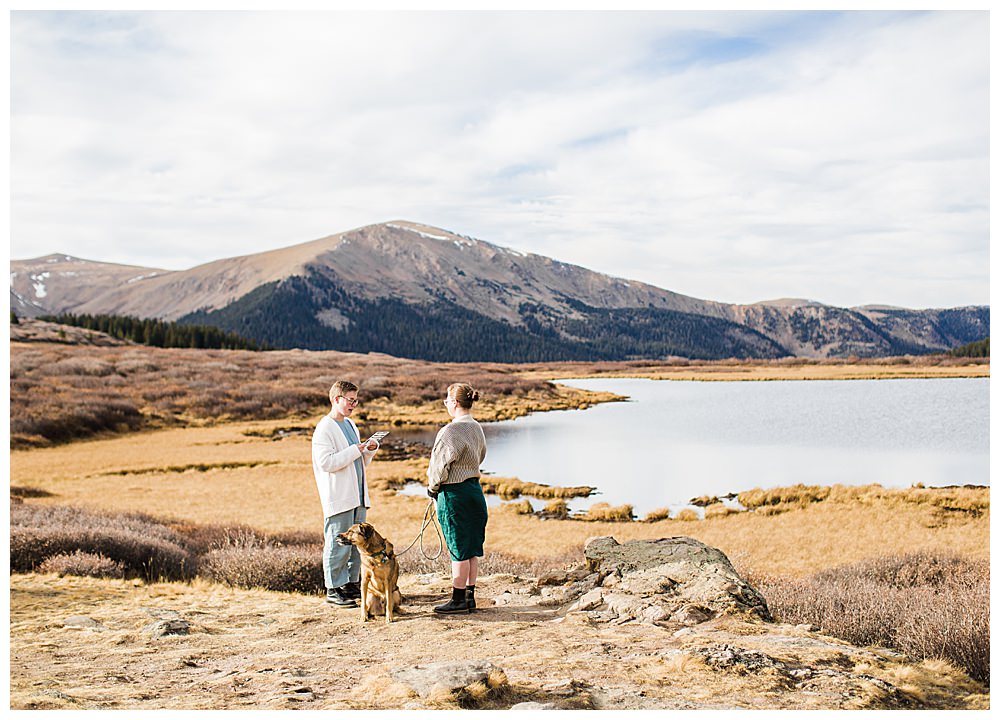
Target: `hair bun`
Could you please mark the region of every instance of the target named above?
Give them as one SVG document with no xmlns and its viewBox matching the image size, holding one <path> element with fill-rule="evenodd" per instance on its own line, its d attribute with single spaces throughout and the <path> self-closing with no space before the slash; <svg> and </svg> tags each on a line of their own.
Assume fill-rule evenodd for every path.
<svg viewBox="0 0 1000 720">
<path fill-rule="evenodd" d="M 478 391 L 474 390 L 473 390 L 471 394 L 471 398 L 474 402 L 479 400 L 480 395 Z"/>
</svg>

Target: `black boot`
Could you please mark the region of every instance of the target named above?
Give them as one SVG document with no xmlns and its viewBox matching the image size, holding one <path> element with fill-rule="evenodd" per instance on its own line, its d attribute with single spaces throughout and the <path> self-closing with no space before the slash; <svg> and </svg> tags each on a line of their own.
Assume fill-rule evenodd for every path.
<svg viewBox="0 0 1000 720">
<path fill-rule="evenodd" d="M 471 612 L 466 597 L 466 588 L 453 588 L 452 597 L 450 601 L 442 605 L 437 606 L 433 608 L 434 612 L 440 614 L 459 614 Z"/>
<path fill-rule="evenodd" d="M 466 601 L 468 606 L 468 610 L 470 613 L 476 611 L 476 603 L 474 594 L 475 592 L 475 585 L 470 585 L 466 587 Z"/>
</svg>

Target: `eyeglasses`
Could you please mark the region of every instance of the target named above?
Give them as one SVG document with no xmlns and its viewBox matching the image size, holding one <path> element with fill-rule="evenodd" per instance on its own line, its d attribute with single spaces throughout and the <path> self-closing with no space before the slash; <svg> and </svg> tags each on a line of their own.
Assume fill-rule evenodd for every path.
<svg viewBox="0 0 1000 720">
<path fill-rule="evenodd" d="M 446 406 L 450 403 L 454 403 L 456 402 L 454 399 L 450 397 L 446 397 L 443 402 Z"/>
<path fill-rule="evenodd" d="M 345 400 L 347 404 L 353 407 L 359 405 L 359 400 L 356 398 L 349 398 L 345 396 L 336 396 Z"/>
</svg>

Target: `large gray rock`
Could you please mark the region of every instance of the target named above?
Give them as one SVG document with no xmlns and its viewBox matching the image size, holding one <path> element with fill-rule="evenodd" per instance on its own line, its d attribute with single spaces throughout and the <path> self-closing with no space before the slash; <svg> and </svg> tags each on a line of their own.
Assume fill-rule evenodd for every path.
<svg viewBox="0 0 1000 720">
<path fill-rule="evenodd" d="M 427 697 L 436 690 L 451 692 L 458 691 L 478 681 L 485 681 L 490 672 L 497 669 L 489 660 L 470 660 L 469 661 L 443 662 L 396 669 L 391 672 L 391 676 L 397 681 L 411 688 L 421 697 Z"/>
<path fill-rule="evenodd" d="M 569 610 L 594 613 L 594 618 L 618 622 L 674 623 L 694 625 L 728 612 L 750 613 L 765 621 L 772 621 L 765 599 L 739 576 L 724 553 L 693 538 L 681 537 L 630 541 L 620 545 L 613 537 L 597 537 L 587 541 L 584 550 L 588 570 L 599 574 L 601 581 L 595 589 L 585 593 Z"/>
</svg>

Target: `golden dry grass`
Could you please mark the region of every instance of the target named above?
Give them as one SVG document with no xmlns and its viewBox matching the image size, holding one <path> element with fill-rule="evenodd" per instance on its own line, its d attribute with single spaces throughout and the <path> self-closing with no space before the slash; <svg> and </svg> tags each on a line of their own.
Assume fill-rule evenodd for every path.
<svg viewBox="0 0 1000 720">
<path fill-rule="evenodd" d="M 480 480 L 484 492 L 497 495 L 502 498 L 507 499 L 515 498 L 526 495 L 544 499 L 557 498 L 588 497 L 596 488 L 587 486 L 578 486 L 564 487 L 525 482 L 517 478 L 484 476 Z"/>
<path fill-rule="evenodd" d="M 629 504 L 625 504 L 618 506 L 611 506 L 607 503 L 599 502 L 590 506 L 580 519 L 590 522 L 630 522 L 633 518 L 633 506 Z"/>
<path fill-rule="evenodd" d="M 246 434 L 253 431 L 268 437 L 280 420 L 160 430 L 113 438 L 84 441 L 62 446 L 10 452 L 11 485 L 49 491 L 52 496 L 29 499 L 34 503 L 65 504 L 118 511 L 141 511 L 155 516 L 224 525 L 249 525 L 268 532 L 321 530 L 322 514 L 312 474 L 309 437 L 295 434 L 276 441 Z M 949 551 L 975 558 L 989 558 L 989 489 L 893 489 L 834 486 L 824 502 L 773 506 L 790 508 L 776 515 L 744 512 L 698 521 L 695 511 L 682 511 L 676 518 L 647 522 L 629 522 L 558 520 L 505 512 L 492 512 L 487 531 L 487 548 L 522 558 L 549 557 L 577 552 L 589 536 L 612 535 L 621 540 L 689 535 L 721 549 L 736 562 L 777 574 L 801 575 L 905 548 L 911 551 Z M 368 518 L 399 547 L 409 543 L 419 531 L 428 500 L 423 497 L 398 495 L 394 490 L 409 481 L 425 482 L 427 459 L 384 461 L 377 459 L 370 467 L 373 506 Z M 176 465 L 190 468 L 179 472 L 167 470 Z M 544 542 L 526 540 L 544 536 Z"/>
<path fill-rule="evenodd" d="M 989 377 L 989 358 L 955 358 L 944 355 L 930 355 L 864 359 L 853 358 L 833 359 L 788 358 L 777 360 L 719 360 L 713 361 L 679 360 L 664 362 L 648 361 L 543 363 L 520 366 L 519 375 L 531 378 L 592 378 L 637 377 L 668 380 L 710 381 L 823 380 Z"/>
</svg>

